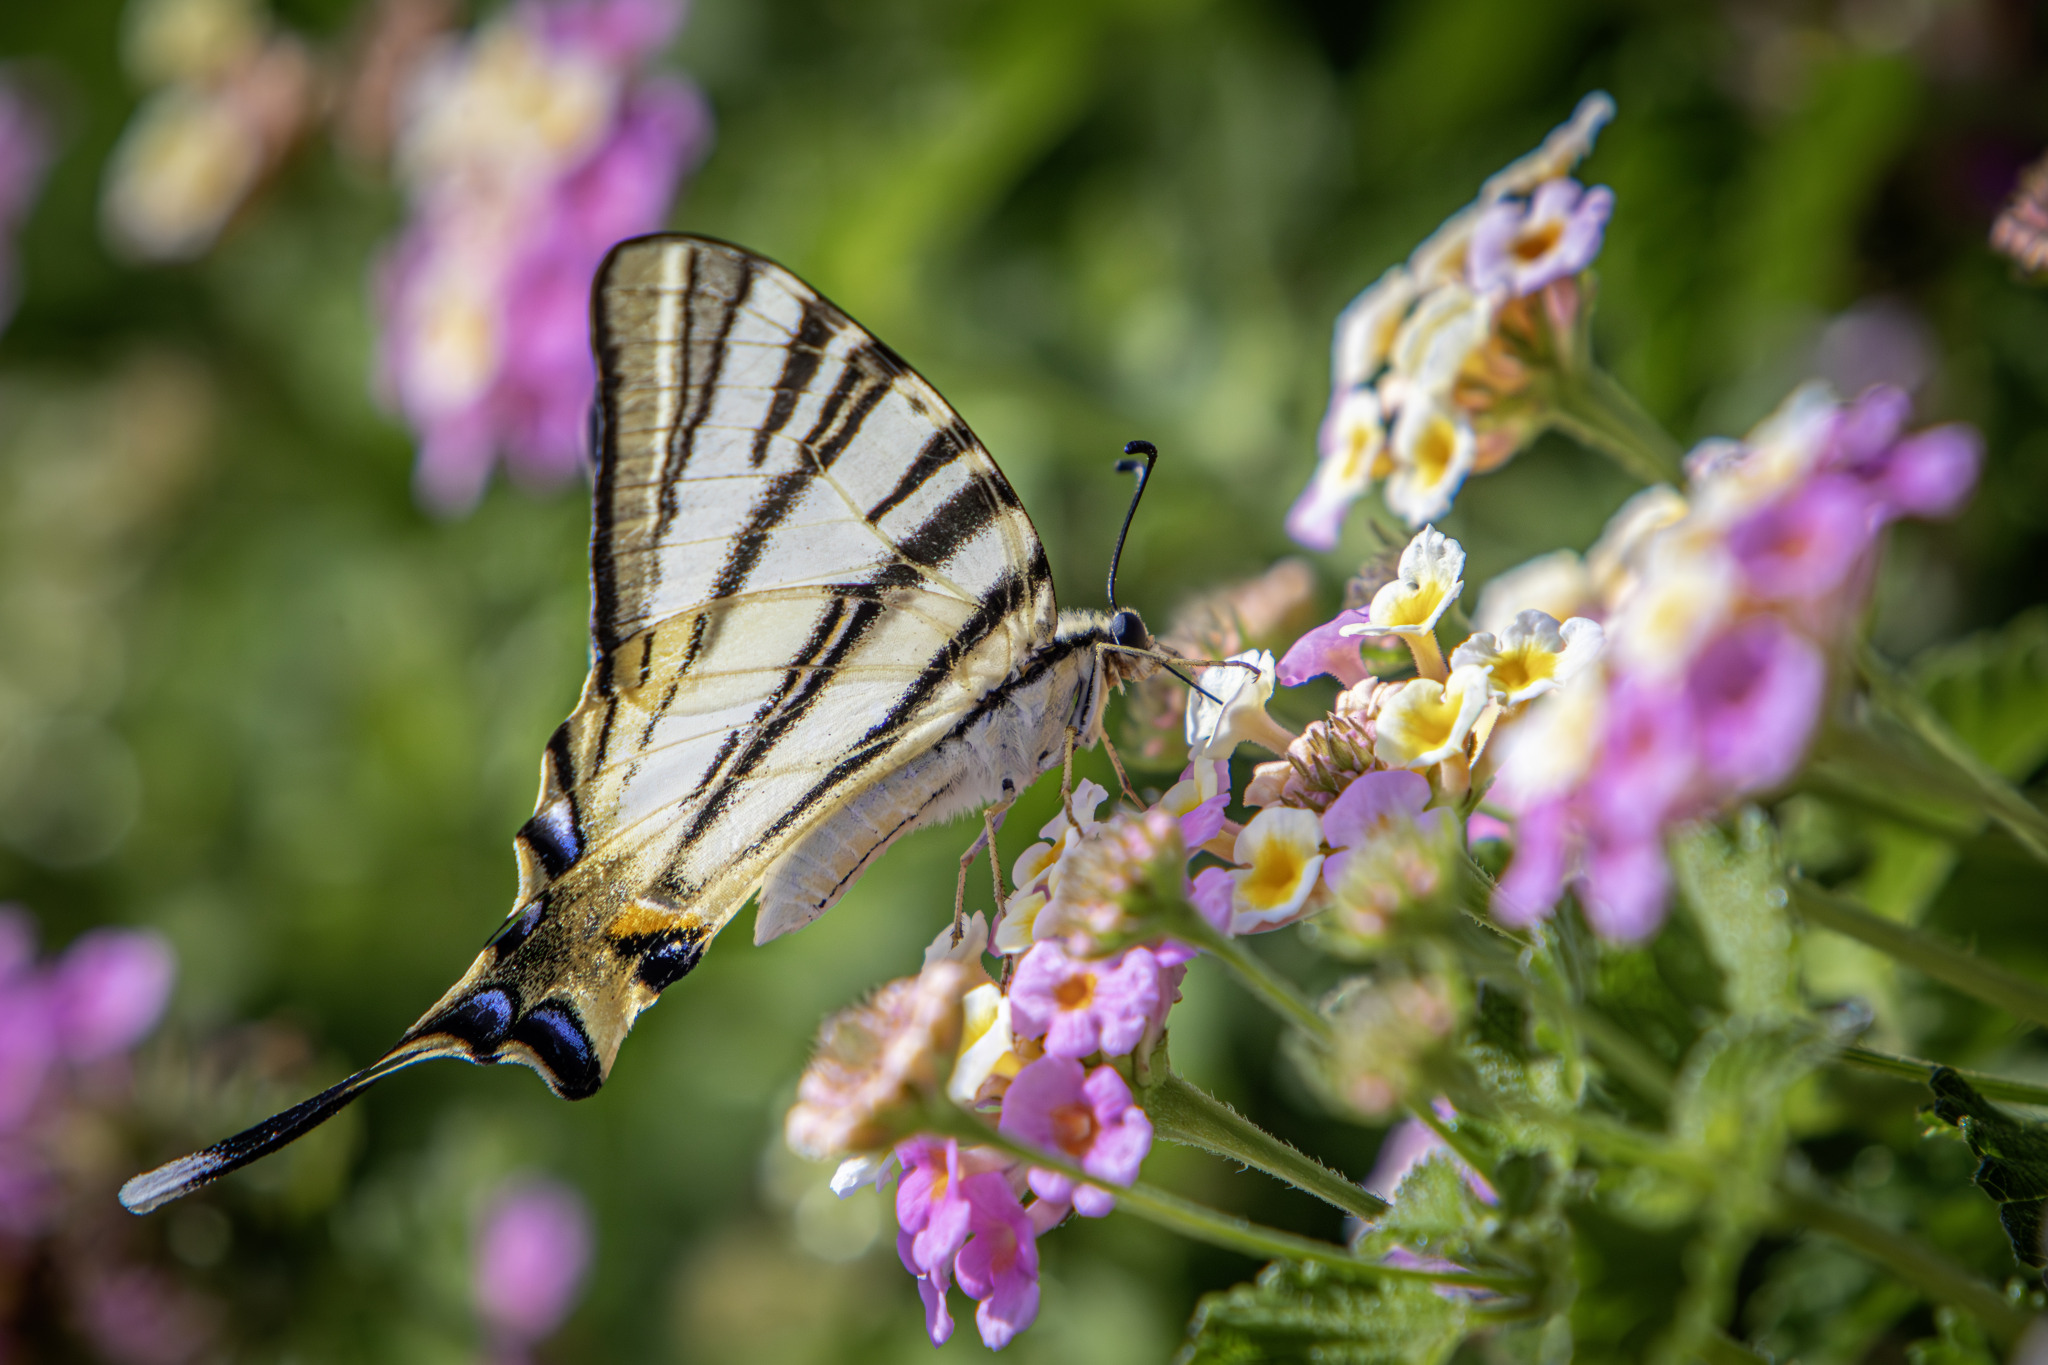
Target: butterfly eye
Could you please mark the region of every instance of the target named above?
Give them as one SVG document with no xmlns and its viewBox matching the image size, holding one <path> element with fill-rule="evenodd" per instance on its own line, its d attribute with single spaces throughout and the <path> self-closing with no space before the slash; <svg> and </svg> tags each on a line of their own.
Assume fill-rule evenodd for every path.
<svg viewBox="0 0 2048 1365">
<path fill-rule="evenodd" d="M 1135 611 L 1124 609 L 1115 613 L 1110 622 L 1109 633 L 1116 643 L 1134 648 L 1151 648 L 1152 641 L 1140 617 Z"/>
</svg>

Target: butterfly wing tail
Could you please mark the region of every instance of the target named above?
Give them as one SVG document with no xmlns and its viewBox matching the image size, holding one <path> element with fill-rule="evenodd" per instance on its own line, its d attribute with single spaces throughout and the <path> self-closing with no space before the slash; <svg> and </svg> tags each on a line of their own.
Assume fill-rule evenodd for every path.
<svg viewBox="0 0 2048 1365">
<path fill-rule="evenodd" d="M 424 1037 L 402 1043 L 378 1062 L 312 1097 L 240 1133 L 128 1180 L 117 1195 L 123 1207 L 137 1215 L 148 1213 L 286 1145 L 333 1117 L 373 1084 L 396 1071 L 435 1057 L 463 1055 L 447 1038 Z"/>
</svg>

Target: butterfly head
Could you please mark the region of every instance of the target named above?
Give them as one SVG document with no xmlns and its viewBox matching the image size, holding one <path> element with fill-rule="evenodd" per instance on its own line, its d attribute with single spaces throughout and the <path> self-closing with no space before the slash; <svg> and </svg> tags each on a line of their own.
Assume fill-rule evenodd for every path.
<svg viewBox="0 0 2048 1365">
<path fill-rule="evenodd" d="M 1108 631 L 1111 640 L 1114 644 L 1128 648 L 1148 651 L 1155 648 L 1154 641 L 1138 613 L 1128 607 L 1116 611 L 1109 620 Z"/>
</svg>

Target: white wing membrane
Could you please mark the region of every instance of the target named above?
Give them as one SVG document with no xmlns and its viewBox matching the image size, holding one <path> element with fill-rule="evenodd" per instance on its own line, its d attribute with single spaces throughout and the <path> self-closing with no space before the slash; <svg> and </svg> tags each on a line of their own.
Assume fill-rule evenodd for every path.
<svg viewBox="0 0 2048 1365">
<path fill-rule="evenodd" d="M 595 303 L 601 422 L 592 554 L 594 667 L 580 706 L 551 744 L 538 812 L 522 835 L 523 901 L 580 866 L 642 905 L 687 908 L 714 929 L 741 906 L 775 858 L 858 794 L 928 749 L 1053 637 L 1057 617 L 1044 552 L 1014 493 L 978 441 L 935 391 L 876 340 L 792 276 L 750 253 L 703 239 L 663 236 L 622 245 L 601 273 Z"/>
</svg>

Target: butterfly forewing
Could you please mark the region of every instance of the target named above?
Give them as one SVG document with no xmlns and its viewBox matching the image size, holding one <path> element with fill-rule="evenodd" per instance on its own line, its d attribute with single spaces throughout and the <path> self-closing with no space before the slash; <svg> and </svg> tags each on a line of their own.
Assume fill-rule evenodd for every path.
<svg viewBox="0 0 2048 1365">
<path fill-rule="evenodd" d="M 845 801 L 931 744 L 1054 632 L 1056 612 L 1044 551 L 1015 494 L 983 447 L 933 389 L 858 325 L 782 269 L 734 247 L 693 238 L 658 236 L 619 247 L 600 276 L 594 302 L 601 412 L 593 550 L 595 668 L 544 788 L 537 833 L 574 823 L 578 855 L 634 882 L 644 901 L 730 915 L 782 849 Z"/>
</svg>

